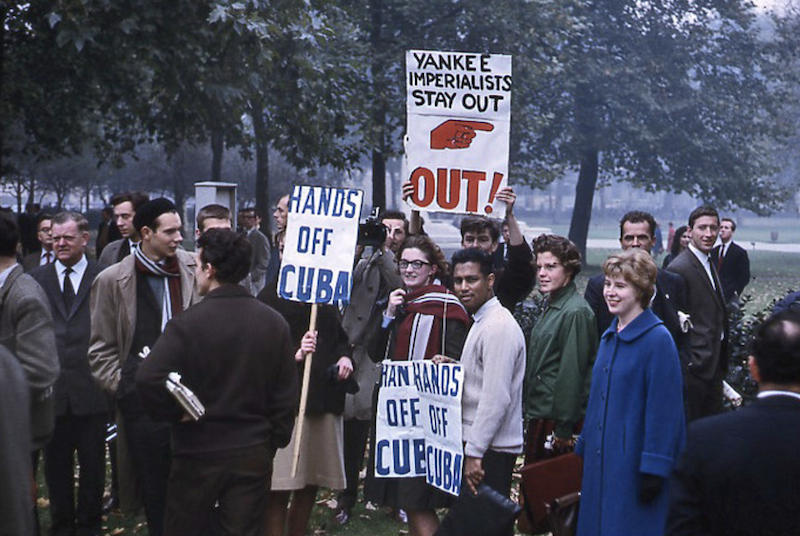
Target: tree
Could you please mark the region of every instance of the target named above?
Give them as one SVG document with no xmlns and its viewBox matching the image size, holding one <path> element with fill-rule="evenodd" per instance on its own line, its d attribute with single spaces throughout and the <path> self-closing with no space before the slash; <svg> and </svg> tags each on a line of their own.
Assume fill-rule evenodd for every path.
<svg viewBox="0 0 800 536">
<path fill-rule="evenodd" d="M 547 121 L 538 128 L 530 144 L 542 166 L 566 164 L 579 170 L 575 204 L 569 236 L 584 253 L 593 198 L 598 181 L 624 180 L 650 191 L 686 192 L 721 209 L 736 205 L 762 214 L 778 206 L 782 192 L 770 177 L 774 170 L 763 148 L 768 140 L 781 140 L 785 134 L 778 120 L 782 101 L 787 97 L 785 79 L 776 51 L 779 44 L 762 41 L 758 34 L 753 7 L 748 0 L 651 0 L 643 2 L 626 0 L 573 0 L 559 3 L 535 2 L 554 24 L 556 38 L 546 53 L 545 73 L 531 105 L 533 114 Z"/>
</svg>

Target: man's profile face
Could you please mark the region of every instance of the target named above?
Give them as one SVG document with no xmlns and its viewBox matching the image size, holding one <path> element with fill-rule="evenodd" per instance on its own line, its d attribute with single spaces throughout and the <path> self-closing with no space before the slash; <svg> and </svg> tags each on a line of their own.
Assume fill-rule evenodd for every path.
<svg viewBox="0 0 800 536">
<path fill-rule="evenodd" d="M 182 241 L 180 216 L 176 213 L 169 212 L 161 215 L 154 222 L 154 230 L 146 226 L 142 228 L 142 235 L 144 251 L 153 260 L 157 261 L 175 256 L 178 248 Z"/>
<path fill-rule="evenodd" d="M 211 266 L 208 264 L 201 261 L 202 248 L 199 248 L 197 254 L 197 263 L 195 269 L 195 281 L 196 287 L 200 296 L 205 296 L 210 290 L 211 283 L 210 270 Z"/>
<path fill-rule="evenodd" d="M 719 236 L 722 241 L 726 243 L 732 239 L 733 233 L 733 226 L 732 222 L 728 221 L 721 221 L 719 229 Z"/>
<path fill-rule="evenodd" d="M 650 225 L 645 221 L 633 223 L 635 222 L 625 221 L 622 227 L 622 235 L 620 238 L 620 243 L 623 250 L 631 248 L 640 248 L 646 250 L 649 254 L 653 245 L 653 238 L 650 234 Z"/>
<path fill-rule="evenodd" d="M 52 221 L 48 219 L 40 221 L 37 227 L 37 237 L 43 248 L 47 251 L 52 251 L 53 247 L 52 228 Z"/>
<path fill-rule="evenodd" d="M 497 249 L 498 243 L 492 240 L 491 233 L 487 230 L 483 230 L 479 232 L 471 231 L 465 232 L 462 237 L 462 248 L 479 248 L 488 253 L 491 254 Z"/>
<path fill-rule="evenodd" d="M 273 217 L 275 221 L 276 227 L 275 231 L 278 232 L 285 230 L 287 224 L 289 209 L 288 203 L 289 201 L 289 196 L 287 195 L 280 198 L 273 213 Z"/>
<path fill-rule="evenodd" d="M 122 237 L 127 239 L 135 236 L 135 229 L 133 225 L 133 219 L 135 215 L 135 211 L 131 202 L 125 201 L 115 206 L 113 210 L 116 223 L 119 231 Z"/>
<path fill-rule="evenodd" d="M 406 238 L 405 221 L 401 219 L 393 219 L 389 218 L 382 220 L 382 223 L 386 229 L 386 238 L 384 244 L 384 250 L 391 250 L 395 254 Z"/>
<path fill-rule="evenodd" d="M 52 237 L 56 258 L 65 266 L 70 267 L 79 262 L 83 255 L 89 239 L 89 234 L 85 232 L 80 232 L 75 221 L 69 220 L 61 224 L 54 224 L 52 228 Z"/>
<path fill-rule="evenodd" d="M 718 218 L 706 215 L 698 217 L 691 228 L 691 242 L 697 249 L 706 254 L 710 253 L 713 248 L 718 236 L 720 227 Z"/>
</svg>

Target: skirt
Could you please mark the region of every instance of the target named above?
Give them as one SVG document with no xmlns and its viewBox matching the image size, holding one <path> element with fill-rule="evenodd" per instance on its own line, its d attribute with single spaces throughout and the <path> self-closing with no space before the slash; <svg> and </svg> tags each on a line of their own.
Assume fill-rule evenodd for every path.
<svg viewBox="0 0 800 536">
<path fill-rule="evenodd" d="M 286 491 L 302 489 L 310 485 L 324 487 L 331 489 L 345 489 L 345 480 L 343 446 L 343 420 L 341 415 L 325 414 L 305 417 L 299 460 L 296 475 L 292 477 L 292 462 L 296 437 L 296 429 L 289 446 L 276 451 L 271 486 L 272 491 Z"/>
</svg>

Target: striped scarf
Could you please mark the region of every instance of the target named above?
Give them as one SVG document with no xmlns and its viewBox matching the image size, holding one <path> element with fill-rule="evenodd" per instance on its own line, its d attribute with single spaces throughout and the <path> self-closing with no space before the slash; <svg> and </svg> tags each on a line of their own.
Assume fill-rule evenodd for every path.
<svg viewBox="0 0 800 536">
<path fill-rule="evenodd" d="M 407 294 L 404 309 L 405 316 L 400 323 L 398 329 L 393 360 L 414 360 L 429 359 L 435 355 L 445 353 L 445 320 L 458 320 L 466 326 L 471 322 L 468 314 L 456 296 L 449 292 L 443 285 L 428 285 Z"/>
<path fill-rule="evenodd" d="M 164 289 L 162 303 L 161 328 L 162 332 L 173 315 L 182 312 L 182 297 L 180 271 L 179 265 L 177 257 L 173 257 L 167 258 L 163 264 L 159 264 L 149 259 L 142 251 L 141 247 L 135 247 L 132 252 L 135 260 L 136 269 L 141 273 L 163 279 Z"/>
</svg>

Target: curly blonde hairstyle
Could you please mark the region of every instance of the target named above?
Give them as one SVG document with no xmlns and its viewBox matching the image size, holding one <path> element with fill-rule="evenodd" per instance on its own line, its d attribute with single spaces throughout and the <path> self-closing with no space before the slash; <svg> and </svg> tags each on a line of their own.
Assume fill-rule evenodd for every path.
<svg viewBox="0 0 800 536">
<path fill-rule="evenodd" d="M 631 248 L 622 252 L 611 254 L 603 264 L 603 271 L 606 277 L 620 276 L 636 289 L 640 304 L 644 310 L 648 308 L 655 291 L 655 287 L 657 272 L 657 267 L 650 254 L 641 248 Z"/>
</svg>

